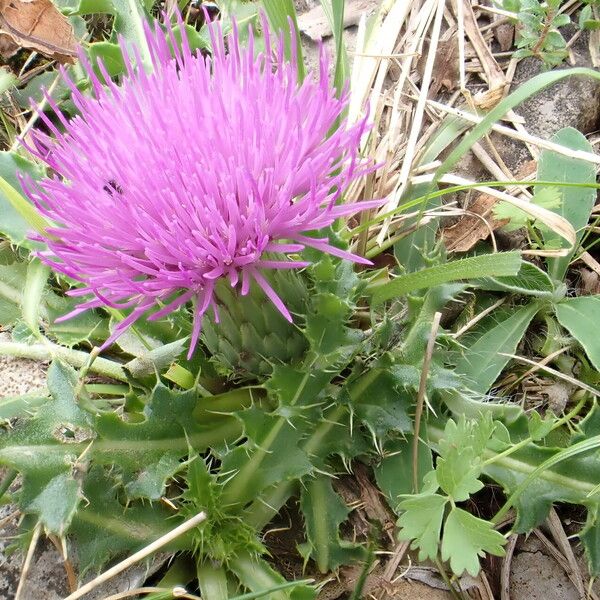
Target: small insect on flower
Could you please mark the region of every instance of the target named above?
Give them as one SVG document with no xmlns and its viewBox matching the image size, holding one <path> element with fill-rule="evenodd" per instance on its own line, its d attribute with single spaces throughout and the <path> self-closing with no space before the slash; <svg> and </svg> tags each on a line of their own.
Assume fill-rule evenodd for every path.
<svg viewBox="0 0 600 600">
<path fill-rule="evenodd" d="M 39 183 L 23 182 L 28 196 L 52 223 L 44 240 L 49 248 L 38 255 L 44 262 L 84 285 L 69 292 L 75 296 L 90 296 L 63 320 L 88 309 L 104 306 L 131 310 L 102 347 L 106 347 L 141 316 L 156 320 L 193 301 L 193 325 L 189 352 L 191 357 L 198 340 L 204 313 L 211 308 L 219 321 L 215 285 L 223 279 L 245 296 L 254 282 L 288 320 L 293 318 L 264 275 L 271 269 L 298 269 L 310 264 L 294 257 L 307 246 L 354 262 L 369 262 L 329 244 L 328 239 L 306 235 L 332 224 L 335 220 L 381 205 L 381 200 L 342 204 L 340 198 L 350 183 L 371 168 L 359 160 L 359 145 L 367 120 L 352 125 L 342 118 L 348 103 L 348 93 L 338 98 L 328 78 L 329 63 L 325 52 L 321 53 L 319 78 L 298 79 L 296 57 L 285 60 L 283 36 L 273 43 L 263 18 L 264 52 L 256 53 L 252 31 L 245 47 L 241 47 L 235 25 L 226 40 L 218 24 L 211 24 L 212 55 L 191 52 L 185 34 L 180 45 L 172 29 L 146 25 L 147 56 L 144 69 L 140 50 L 121 44 L 128 72 L 120 86 L 111 80 L 101 62 L 98 66 L 103 82 L 82 54 L 82 61 L 93 87 L 93 95 L 84 95 L 63 72 L 79 114 L 69 121 L 50 97 L 46 97 L 60 124 L 58 128 L 47 115 L 40 114 L 51 135 L 36 131 L 32 151 L 52 169 L 54 176 Z"/>
</svg>

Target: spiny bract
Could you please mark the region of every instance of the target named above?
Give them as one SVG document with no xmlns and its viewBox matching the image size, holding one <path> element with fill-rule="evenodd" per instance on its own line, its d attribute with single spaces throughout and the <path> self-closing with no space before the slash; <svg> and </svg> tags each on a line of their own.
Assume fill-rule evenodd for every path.
<svg viewBox="0 0 600 600">
<path fill-rule="evenodd" d="M 358 160 L 360 139 L 365 130 L 365 120 L 351 125 L 341 118 L 349 100 L 347 93 L 338 98 L 328 78 L 327 54 L 321 53 L 319 79 L 298 80 L 295 57 L 285 60 L 283 35 L 273 44 L 263 21 L 265 52 L 255 53 L 252 31 L 245 48 L 240 45 L 236 27 L 225 40 L 219 25 L 211 24 L 212 56 L 191 52 L 185 36 L 179 45 L 171 28 L 154 27 L 146 26 L 147 56 L 145 69 L 138 47 L 129 53 L 125 44 L 121 44 L 128 72 L 121 85 L 113 83 L 100 62 L 103 83 L 82 55 L 82 60 L 93 87 L 93 95 L 86 96 L 65 76 L 79 115 L 69 121 L 49 96 L 48 100 L 61 125 L 60 130 L 47 115 L 39 114 L 52 135 L 35 132 L 33 150 L 55 173 L 40 183 L 24 182 L 28 196 L 53 224 L 44 237 L 49 250 L 39 253 L 41 260 L 84 285 L 70 292 L 77 296 L 93 295 L 64 319 L 96 306 L 132 309 L 103 347 L 110 345 L 122 331 L 146 313 L 149 319 L 161 318 L 192 299 L 195 311 L 189 355 L 197 343 L 204 313 L 211 307 L 218 322 L 217 281 L 223 279 L 246 295 L 254 281 L 289 321 L 290 313 L 264 275 L 269 269 L 297 269 L 309 264 L 293 256 L 307 246 L 357 262 L 367 261 L 329 245 L 328 240 L 305 235 L 332 224 L 335 220 L 381 204 L 378 200 L 347 205 L 338 202 L 349 183 L 370 169 Z"/>
</svg>

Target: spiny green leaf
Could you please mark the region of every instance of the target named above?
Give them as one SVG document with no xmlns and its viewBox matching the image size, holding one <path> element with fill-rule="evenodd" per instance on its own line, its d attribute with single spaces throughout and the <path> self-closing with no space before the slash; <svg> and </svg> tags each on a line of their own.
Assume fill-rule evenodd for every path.
<svg viewBox="0 0 600 600">
<path fill-rule="evenodd" d="M 217 474 L 211 472 L 210 465 L 200 458 L 198 457 L 189 460 L 186 481 L 188 488 L 183 492 L 180 513 L 188 519 L 200 511 L 204 511 L 211 516 L 192 532 L 193 546 L 197 556 L 222 563 L 227 563 L 240 552 L 258 556 L 264 552 L 264 548 L 258 540 L 255 529 L 244 520 L 240 519 L 236 510 L 231 511 L 222 496 L 223 488 Z"/>
<path fill-rule="evenodd" d="M 41 522 L 47 530 L 61 536 L 69 526 L 80 500 L 80 483 L 72 477 L 70 473 L 61 473 L 50 480 L 41 491 L 27 506 L 27 510 L 39 514 Z"/>
<path fill-rule="evenodd" d="M 362 283 L 348 262 L 321 255 L 316 263 L 310 269 L 314 287 L 306 317 L 304 333 L 309 342 L 316 368 L 324 369 L 348 359 L 358 350 L 363 338 L 362 332 L 347 326 L 351 311 L 358 296 Z M 331 233 L 332 243 L 337 243 L 337 238 Z M 307 258 L 312 258 L 312 252 L 308 252 Z"/>
<path fill-rule="evenodd" d="M 298 406 L 309 405 L 321 401 L 326 386 L 333 377 L 333 373 L 309 369 L 305 371 L 285 365 L 275 365 L 271 376 L 264 385 L 265 389 L 275 395 L 280 406 Z"/>
<path fill-rule="evenodd" d="M 446 497 L 436 494 L 422 494 L 403 500 L 398 507 L 402 513 L 398 521 L 400 529 L 399 538 L 405 540 L 414 540 L 411 546 L 413 548 L 419 548 L 419 560 L 433 559 L 437 557 L 442 522 L 446 505 L 448 501 Z"/>
<path fill-rule="evenodd" d="M 180 456 L 178 452 L 163 454 L 157 462 L 146 465 L 143 471 L 137 475 L 135 479 L 126 484 L 125 488 L 129 498 L 147 498 L 151 500 L 159 500 L 164 493 L 166 482 L 174 476 L 183 466 L 180 460 Z"/>
<path fill-rule="evenodd" d="M 411 427 L 411 420 L 408 415 L 408 410 L 411 406 L 414 390 L 403 388 L 404 380 L 395 378 L 395 370 L 374 369 L 370 373 L 371 377 L 369 385 L 357 396 L 355 391 L 352 397 L 356 397 L 355 412 L 359 420 L 378 438 L 385 438 L 389 432 L 408 432 Z"/>
<path fill-rule="evenodd" d="M 34 418 L 0 438 L 0 462 L 21 471 L 24 475 L 20 499 L 21 509 L 27 513 L 34 513 L 49 530 L 60 535 L 68 527 L 80 498 L 79 491 L 80 483 L 72 472 L 85 439 L 89 445 L 93 437 L 91 416 L 79 408 L 74 393 L 77 377 L 72 368 L 59 361 L 54 361 L 48 371 L 48 386 L 52 399 L 39 408 Z M 57 456 L 51 450 L 62 445 L 65 451 Z M 38 447 L 44 447 L 46 451 L 38 452 Z"/>
<path fill-rule="evenodd" d="M 393 440 L 385 445 L 384 450 L 385 456 L 373 470 L 378 487 L 387 497 L 392 506 L 397 504 L 401 495 L 411 494 L 413 490 L 413 472 L 412 435 L 406 435 L 405 439 Z M 417 469 L 419 482 L 423 482 L 423 477 L 433 469 L 431 450 L 425 442 L 420 441 L 418 447 Z"/>
<path fill-rule="evenodd" d="M 312 465 L 306 454 L 299 446 L 306 424 L 302 427 L 303 420 L 298 419 L 292 424 L 283 417 L 271 416 L 256 408 L 251 408 L 237 413 L 244 424 L 244 430 L 249 439 L 246 443 L 233 449 L 224 456 L 222 464 L 222 471 L 230 480 L 224 487 L 223 499 L 225 503 L 237 504 L 240 508 L 247 502 L 254 498 L 270 486 L 276 483 L 297 478 L 309 473 L 312 469 Z"/>
<path fill-rule="evenodd" d="M 230 443 L 240 435 L 242 427 L 234 416 L 214 415 L 210 422 L 200 422 L 193 416 L 196 405 L 196 391 L 178 393 L 157 385 L 145 408 L 145 420 L 138 422 L 127 422 L 114 412 L 92 415 L 79 408 L 73 393 L 77 378 L 71 368 L 55 360 L 49 371 L 48 387 L 54 399 L 39 408 L 35 420 L 30 420 L 0 438 L 0 462 L 19 470 L 33 479 L 42 477 L 45 482 L 65 471 L 83 454 L 87 460 L 120 468 L 126 481 L 138 481 L 132 484 L 132 493 L 139 496 L 146 490 L 152 498 L 158 496 L 166 480 L 177 469 L 175 459 L 187 456 L 190 446 L 201 452 L 209 446 Z M 31 500 L 40 490 L 28 495 Z"/>
<path fill-rule="evenodd" d="M 158 503 L 146 503 L 132 502 L 125 506 L 117 499 L 118 481 L 111 477 L 100 467 L 92 467 L 85 480 L 83 488 L 83 495 L 86 501 L 81 503 L 74 517 L 69 532 L 77 541 L 76 548 L 78 554 L 80 574 L 84 575 L 90 569 L 100 570 L 104 564 L 112 558 L 129 555 L 157 539 L 181 523 L 181 518 Z M 183 549 L 189 542 L 189 538 L 179 538 L 172 544 L 170 549 Z"/>
<path fill-rule="evenodd" d="M 157 463 L 164 453 L 175 452 L 181 457 L 186 456 L 190 446 L 199 451 L 203 451 L 209 446 L 231 442 L 238 437 L 242 429 L 238 421 L 232 416 L 216 416 L 209 422 L 200 422 L 193 416 L 197 401 L 197 393 L 193 390 L 182 392 L 171 390 L 159 384 L 153 391 L 145 410 L 145 420 L 140 422 L 126 422 L 115 413 L 104 413 L 97 418 L 95 428 L 99 437 L 90 450 L 91 455 L 95 460 L 104 464 L 115 464 L 129 472 L 136 472 L 145 465 Z"/>
<path fill-rule="evenodd" d="M 332 487 L 330 478 L 318 474 L 314 479 L 308 481 L 303 488 L 301 496 L 300 505 L 305 520 L 307 543 L 299 548 L 305 559 L 312 556 L 322 574 L 336 569 L 341 565 L 346 565 L 364 556 L 364 550 L 357 544 L 340 539 L 339 530 L 341 523 L 345 521 L 350 511 L 346 505 Z"/>
<path fill-rule="evenodd" d="M 465 570 L 474 577 L 478 574 L 480 569 L 479 558 L 487 553 L 497 556 L 503 556 L 505 539 L 500 533 L 494 530 L 491 523 L 478 518 L 459 508 L 453 507 L 445 521 L 442 543 L 442 560 L 449 560 L 453 572 L 457 575 L 461 575 Z"/>
</svg>

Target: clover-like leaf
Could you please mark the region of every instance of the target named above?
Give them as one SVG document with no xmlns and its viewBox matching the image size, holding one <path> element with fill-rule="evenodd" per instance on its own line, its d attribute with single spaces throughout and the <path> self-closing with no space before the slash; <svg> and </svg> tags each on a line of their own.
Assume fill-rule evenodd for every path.
<svg viewBox="0 0 600 600">
<path fill-rule="evenodd" d="M 449 514 L 445 522 L 442 543 L 442 560 L 449 560 L 452 571 L 459 576 L 466 570 L 471 576 L 476 576 L 480 570 L 479 557 L 486 553 L 498 556 L 503 556 L 505 539 L 501 534 L 493 529 L 493 525 L 489 522 L 478 518 L 460 508 L 454 507 Z"/>
<path fill-rule="evenodd" d="M 464 501 L 468 499 L 470 495 L 482 489 L 483 483 L 478 479 L 481 472 L 481 462 L 478 456 L 474 452 L 472 448 L 467 448 L 461 451 L 458 450 L 449 454 L 446 458 L 438 458 L 436 466 L 436 477 L 441 488 L 452 498 L 456 501 Z"/>
<path fill-rule="evenodd" d="M 428 558 L 433 559 L 437 556 L 442 522 L 445 508 L 449 499 L 437 494 L 421 494 L 403 500 L 399 506 L 399 510 L 403 511 L 398 521 L 400 529 L 399 538 L 405 540 L 414 540 L 411 547 L 420 549 L 418 559 L 422 561 Z"/>
</svg>

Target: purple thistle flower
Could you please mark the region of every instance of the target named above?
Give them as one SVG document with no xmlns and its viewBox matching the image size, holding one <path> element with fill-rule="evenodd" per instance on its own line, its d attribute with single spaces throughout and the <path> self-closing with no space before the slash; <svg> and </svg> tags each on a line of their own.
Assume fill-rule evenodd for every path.
<svg viewBox="0 0 600 600">
<path fill-rule="evenodd" d="M 264 275 L 269 269 L 298 269 L 310 264 L 292 257 L 307 247 L 360 263 L 369 262 L 329 244 L 326 238 L 308 237 L 307 233 L 331 225 L 336 219 L 381 205 L 381 201 L 337 204 L 348 184 L 368 170 L 358 159 L 360 139 L 367 121 L 352 125 L 345 122 L 327 136 L 348 105 L 348 94 L 338 99 L 328 79 L 328 59 L 322 50 L 319 80 L 298 81 L 295 60 L 285 61 L 282 37 L 272 45 L 265 22 L 265 52 L 255 55 L 252 31 L 246 48 L 240 47 L 235 25 L 225 45 L 219 26 L 211 25 L 212 58 L 191 53 L 184 34 L 181 46 L 176 43 L 172 29 L 168 29 L 169 43 L 157 22 L 153 30 L 147 25 L 146 34 L 152 61 L 150 72 L 134 67 L 124 42 L 120 42 L 129 74 L 119 87 L 111 81 L 102 64 L 98 65 L 106 84 L 101 82 L 83 56 L 82 61 L 93 85 L 94 96 L 84 96 L 64 74 L 80 115 L 68 121 L 50 97 L 46 97 L 65 130 L 61 132 L 45 114 L 40 115 L 53 137 L 37 131 L 34 137 L 35 152 L 56 174 L 40 183 L 24 182 L 28 196 L 53 224 L 44 239 L 49 249 L 38 254 L 45 263 L 84 285 L 68 292 L 75 296 L 93 295 L 62 320 L 101 305 L 131 311 L 102 347 L 106 347 L 145 313 L 153 321 L 194 300 L 190 357 L 198 341 L 203 315 L 211 307 L 218 322 L 215 285 L 224 278 L 244 296 L 255 281 L 288 321 L 293 318 Z M 142 65 L 138 50 L 134 48 L 135 64 Z"/>
</svg>

